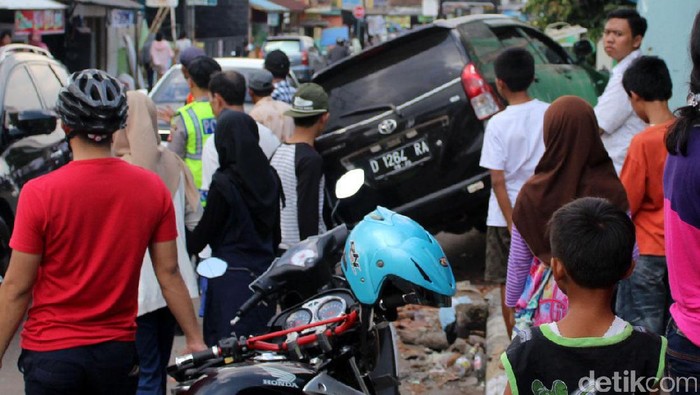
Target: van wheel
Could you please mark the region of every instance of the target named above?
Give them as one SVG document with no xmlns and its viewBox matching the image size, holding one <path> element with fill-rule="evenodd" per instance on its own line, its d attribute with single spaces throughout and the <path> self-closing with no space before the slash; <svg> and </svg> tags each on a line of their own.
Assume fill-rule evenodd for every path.
<svg viewBox="0 0 700 395">
<path fill-rule="evenodd" d="M 9 245 L 10 237 L 11 233 L 4 219 L 0 217 L 0 276 L 4 277 L 10 260 L 11 250 Z"/>
</svg>

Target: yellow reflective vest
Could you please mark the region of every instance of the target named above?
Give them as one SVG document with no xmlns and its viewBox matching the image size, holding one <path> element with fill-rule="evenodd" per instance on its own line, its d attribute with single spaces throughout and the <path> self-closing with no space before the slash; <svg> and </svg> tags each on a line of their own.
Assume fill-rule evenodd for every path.
<svg viewBox="0 0 700 395">
<path fill-rule="evenodd" d="M 185 162 L 191 171 L 197 188 L 201 190 L 202 180 L 202 154 L 203 146 L 207 139 L 213 136 L 216 126 L 216 120 L 209 102 L 195 101 L 181 108 L 176 112 L 182 117 L 187 133 L 187 139 L 185 149 Z"/>
</svg>

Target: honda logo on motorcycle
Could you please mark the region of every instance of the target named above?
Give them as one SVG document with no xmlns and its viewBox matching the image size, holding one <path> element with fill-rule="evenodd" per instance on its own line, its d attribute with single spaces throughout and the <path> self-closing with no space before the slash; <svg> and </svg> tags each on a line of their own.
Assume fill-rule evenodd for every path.
<svg viewBox="0 0 700 395">
<path fill-rule="evenodd" d="M 263 384 L 273 386 L 295 388 L 299 388 L 295 382 L 297 377 L 292 373 L 279 369 L 267 366 L 259 366 L 264 370 L 271 376 L 275 378 L 273 379 L 275 380 L 263 379 Z"/>
<path fill-rule="evenodd" d="M 395 120 L 391 119 L 387 119 L 379 123 L 378 128 L 379 133 L 384 135 L 391 134 L 397 127 L 397 123 Z"/>
</svg>

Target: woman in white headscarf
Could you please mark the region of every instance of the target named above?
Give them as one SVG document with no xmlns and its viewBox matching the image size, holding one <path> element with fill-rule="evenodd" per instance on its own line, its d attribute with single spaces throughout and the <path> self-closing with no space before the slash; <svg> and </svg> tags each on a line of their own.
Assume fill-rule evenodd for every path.
<svg viewBox="0 0 700 395">
<path fill-rule="evenodd" d="M 185 228 L 193 229 L 201 218 L 202 212 L 198 193 L 189 170 L 178 156 L 161 145 L 158 133 L 156 108 L 152 100 L 142 93 L 134 91 L 127 92 L 128 114 L 126 128 L 113 134 L 113 153 L 128 162 L 157 173 L 171 192 L 176 218 L 178 233 L 177 243 L 179 268 L 191 297 L 195 299 L 198 295 L 196 275 L 186 248 L 185 235 Z M 140 371 L 138 394 L 166 394 L 166 370 L 174 338 L 175 320 L 167 307 L 153 270 L 150 254 L 146 253 L 142 267 L 139 288 L 136 344 L 140 361 Z"/>
</svg>

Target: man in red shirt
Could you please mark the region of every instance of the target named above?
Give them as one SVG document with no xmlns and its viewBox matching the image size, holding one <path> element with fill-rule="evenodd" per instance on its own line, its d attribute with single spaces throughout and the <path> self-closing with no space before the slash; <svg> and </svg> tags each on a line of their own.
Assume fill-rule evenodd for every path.
<svg viewBox="0 0 700 395">
<path fill-rule="evenodd" d="M 668 129 L 676 119 L 667 105 L 672 93 L 672 83 L 668 69 L 664 61 L 656 57 L 642 56 L 631 64 L 624 74 L 622 82 L 625 90 L 629 96 L 632 107 L 639 117 L 650 126 L 635 136 L 632 140 L 620 176 L 627 193 L 631 216 L 636 228 L 636 236 L 640 254 L 632 275 L 619 283 L 616 305 L 617 315 L 634 325 L 643 326 L 650 331 L 660 334 L 664 334 L 671 298 L 669 293 L 665 246 L 663 176 L 667 153 L 664 142 Z"/>
<path fill-rule="evenodd" d="M 24 374 L 26 394 L 132 394 L 136 392 L 139 369 L 134 341 L 140 267 L 147 248 L 151 256 L 155 272 L 168 305 L 185 333 L 188 351 L 198 351 L 205 348 L 189 296 L 178 270 L 175 217 L 169 191 L 157 175 L 111 156 L 111 134 L 125 125 L 127 108 L 125 92 L 117 80 L 100 70 L 86 70 L 72 75 L 68 85 L 60 91 L 57 108 L 75 160 L 51 173 L 28 182 L 20 194 L 11 244 L 13 251 L 5 280 L 0 288 L 0 359 L 4 354 L 32 299 L 21 337 L 22 352 L 19 365 Z"/>
</svg>

